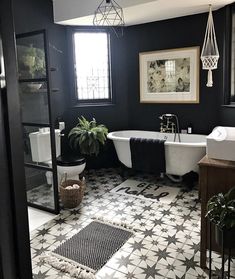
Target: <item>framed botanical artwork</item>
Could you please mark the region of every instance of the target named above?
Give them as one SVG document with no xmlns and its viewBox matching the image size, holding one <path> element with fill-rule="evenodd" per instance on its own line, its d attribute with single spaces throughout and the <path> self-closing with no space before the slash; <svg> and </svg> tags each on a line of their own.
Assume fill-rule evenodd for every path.
<svg viewBox="0 0 235 279">
<path fill-rule="evenodd" d="M 199 103 L 199 57 L 200 47 L 188 47 L 190 48 L 184 48 L 149 52 L 139 53 L 140 76 L 140 103 Z"/>
</svg>

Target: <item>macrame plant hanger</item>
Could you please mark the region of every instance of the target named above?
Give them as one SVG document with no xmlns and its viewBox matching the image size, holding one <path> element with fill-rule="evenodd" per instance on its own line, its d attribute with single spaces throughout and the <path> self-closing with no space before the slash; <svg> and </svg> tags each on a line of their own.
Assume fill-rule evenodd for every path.
<svg viewBox="0 0 235 279">
<path fill-rule="evenodd" d="M 212 70 L 217 69 L 217 66 L 219 58 L 219 53 L 217 44 L 215 31 L 212 13 L 212 7 L 210 4 L 209 9 L 209 14 L 207 24 L 204 41 L 202 50 L 201 54 L 201 58 L 203 67 L 201 67 L 205 70 L 208 70 L 207 84 L 205 85 L 208 87 L 212 87 L 213 83 Z"/>
</svg>

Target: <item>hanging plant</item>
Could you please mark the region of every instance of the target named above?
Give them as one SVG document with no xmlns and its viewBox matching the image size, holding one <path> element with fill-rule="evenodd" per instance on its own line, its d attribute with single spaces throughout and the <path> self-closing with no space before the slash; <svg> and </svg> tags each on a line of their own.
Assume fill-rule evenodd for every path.
<svg viewBox="0 0 235 279">
<path fill-rule="evenodd" d="M 203 46 L 201 54 L 202 65 L 204 70 L 208 70 L 207 84 L 205 85 L 208 87 L 212 87 L 213 85 L 212 70 L 217 69 L 217 66 L 219 58 L 219 53 L 217 44 L 215 31 L 212 12 L 212 7 L 213 6 L 209 5 L 209 13 L 207 25 L 205 35 Z"/>
</svg>

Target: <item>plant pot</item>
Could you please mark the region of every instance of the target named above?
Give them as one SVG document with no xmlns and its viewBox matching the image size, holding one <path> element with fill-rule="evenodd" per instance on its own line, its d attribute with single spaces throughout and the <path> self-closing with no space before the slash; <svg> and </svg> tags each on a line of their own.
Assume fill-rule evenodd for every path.
<svg viewBox="0 0 235 279">
<path fill-rule="evenodd" d="M 217 226 L 215 226 L 215 240 L 217 244 L 221 247 L 222 245 L 223 239 L 224 237 L 224 248 L 235 248 L 235 228 L 229 229 L 222 229 Z"/>
</svg>

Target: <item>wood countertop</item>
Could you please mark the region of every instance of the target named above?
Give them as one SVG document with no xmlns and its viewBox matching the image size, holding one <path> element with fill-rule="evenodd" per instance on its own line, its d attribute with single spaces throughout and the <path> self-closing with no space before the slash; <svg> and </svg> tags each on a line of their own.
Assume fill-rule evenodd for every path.
<svg viewBox="0 0 235 279">
<path fill-rule="evenodd" d="M 199 166 L 218 167 L 216 168 L 227 168 L 234 169 L 235 171 L 235 161 L 220 160 L 216 159 L 208 158 L 207 154 L 206 156 L 203 157 L 198 163 Z"/>
</svg>

